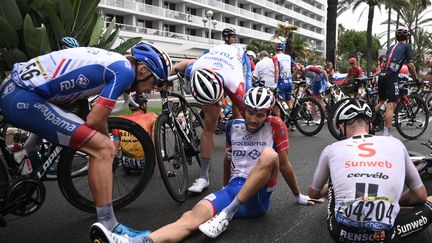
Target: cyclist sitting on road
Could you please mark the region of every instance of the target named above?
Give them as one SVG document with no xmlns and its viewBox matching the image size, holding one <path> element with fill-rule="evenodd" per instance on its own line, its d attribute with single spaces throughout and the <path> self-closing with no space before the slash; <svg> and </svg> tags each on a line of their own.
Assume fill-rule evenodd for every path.
<svg viewBox="0 0 432 243">
<path fill-rule="evenodd" d="M 329 233 L 336 242 L 397 242 L 401 238 L 426 228 L 432 221 L 432 197 L 427 197 L 426 189 L 402 142 L 392 137 L 386 136 L 375 136 L 369 135 L 371 130 L 372 110 L 363 100 L 350 99 L 342 104 L 336 117 L 336 121 L 342 133 L 347 139 L 328 145 L 321 154 L 313 180 L 308 192 L 310 197 L 318 199 L 328 194 L 329 198 L 329 207 L 327 220 Z M 409 188 L 403 193 L 404 185 Z"/>
<path fill-rule="evenodd" d="M 132 48 L 132 56 L 125 57 L 119 54 L 98 48 L 83 47 L 61 50 L 37 57 L 23 63 L 15 63 L 11 73 L 1 85 L 0 89 L 1 97 L 1 109 L 6 122 L 33 133 L 55 144 L 82 151 L 90 156 L 88 178 L 94 201 L 99 222 L 109 230 L 121 234 L 134 235 L 147 232 L 136 232 L 117 222 L 112 205 L 112 165 L 116 150 L 115 145 L 108 136 L 108 125 L 107 120 L 115 104 L 117 98 L 126 90 L 130 89 L 142 92 L 149 91 L 161 80 L 167 78 L 171 71 L 171 61 L 166 52 L 150 44 L 140 43 Z M 86 122 L 74 114 L 60 107 L 97 94 L 101 96 L 86 117 Z"/>
<path fill-rule="evenodd" d="M 356 58 L 353 57 L 349 59 L 349 63 L 350 67 L 347 75 L 344 79 L 340 84 L 343 85 L 353 81 L 354 78 L 361 78 L 363 74 L 363 72 Z"/>
<path fill-rule="evenodd" d="M 274 69 L 274 80 L 277 84 L 277 88 L 279 89 L 278 95 L 278 99 L 282 102 L 285 109 L 288 110 L 288 108 L 292 109 L 293 105 L 291 101 L 291 97 L 293 92 L 292 71 L 292 67 L 295 63 L 294 59 L 289 55 L 285 53 L 285 49 L 286 45 L 281 42 L 275 44 L 276 53 L 273 57 Z"/>
<path fill-rule="evenodd" d="M 114 130 L 113 134 L 114 136 L 114 140 L 121 143 L 115 146 L 119 147 L 120 146 L 122 150 L 122 159 L 121 157 L 122 167 L 128 175 L 140 175 L 144 166 L 145 161 L 144 158 L 144 151 L 137 138 L 130 134 L 124 131 L 120 130 Z M 138 124 L 153 138 L 154 126 L 157 118 L 157 114 L 153 112 L 147 113 L 147 105 L 148 99 L 146 95 L 141 93 L 137 93 L 133 96 L 133 100 L 137 103 L 138 107 L 136 107 L 130 103 L 129 108 L 132 112 L 132 114 L 127 116 L 120 116 L 135 122 Z"/>
<path fill-rule="evenodd" d="M 224 188 L 207 196 L 199 202 L 189 211 L 183 214 L 180 219 L 153 232 L 147 236 L 134 239 L 129 242 L 179 242 L 198 229 L 209 237 L 215 238 L 227 229 L 229 223 L 233 217 L 245 218 L 258 216 L 264 214 L 270 206 L 270 197 L 277 182 L 278 175 L 280 171 L 286 182 L 297 199 L 297 203 L 302 205 L 313 204 L 324 200 L 312 200 L 308 197 L 301 194 L 295 174 L 288 157 L 288 149 L 289 145 L 287 128 L 281 118 L 269 116 L 275 102 L 274 97 L 268 89 L 261 87 L 256 87 L 249 90 L 244 97 L 244 103 L 246 110 L 244 115 L 245 119 L 237 119 L 229 121 L 226 133 L 226 144 L 227 148 L 224 163 Z M 98 231 L 98 237 L 105 239 L 109 242 L 128 242 L 124 237 L 115 235 L 99 226 Z"/>
<path fill-rule="evenodd" d="M 222 95 L 227 94 L 233 103 L 233 117 L 237 118 L 241 116 L 239 110 L 243 112 L 244 108 L 242 101 L 245 91 L 251 87 L 251 76 L 250 63 L 245 51 L 241 45 L 232 45 L 222 44 L 210 48 L 209 52 L 198 58 L 198 60 L 184 60 L 174 65 L 172 70 L 178 70 L 185 73 L 185 77 L 191 81 L 191 93 L 198 102 L 203 103 L 204 119 L 204 123 L 200 143 L 201 170 L 200 176 L 188 190 L 195 193 L 200 193 L 209 186 L 209 167 L 211 158 L 213 153 L 215 134 L 221 110 Z"/>
<path fill-rule="evenodd" d="M 396 38 L 398 42 L 390 47 L 387 51 L 385 64 L 381 71 L 381 73 L 378 82 L 379 102 L 374 111 L 378 111 L 387 100 L 384 121 L 384 135 L 386 136 L 390 135 L 390 129 L 392 125 L 393 116 L 399 94 L 399 89 L 398 74 L 404 63 L 406 63 L 410 72 L 413 76 L 414 80 L 418 83 L 418 78 L 415 67 L 412 60 L 412 45 L 407 43 L 411 35 L 407 29 L 401 28 L 396 30 Z"/>
</svg>

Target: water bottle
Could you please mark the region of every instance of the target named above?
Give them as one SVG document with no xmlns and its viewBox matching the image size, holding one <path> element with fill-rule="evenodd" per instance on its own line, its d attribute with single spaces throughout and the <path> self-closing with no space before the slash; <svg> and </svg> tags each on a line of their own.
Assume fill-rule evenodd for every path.
<svg viewBox="0 0 432 243">
<path fill-rule="evenodd" d="M 19 172 L 22 174 L 20 175 L 25 175 L 30 174 L 33 170 L 33 168 L 31 162 L 25 149 L 22 150 L 14 153 L 14 159 L 19 165 Z"/>
</svg>

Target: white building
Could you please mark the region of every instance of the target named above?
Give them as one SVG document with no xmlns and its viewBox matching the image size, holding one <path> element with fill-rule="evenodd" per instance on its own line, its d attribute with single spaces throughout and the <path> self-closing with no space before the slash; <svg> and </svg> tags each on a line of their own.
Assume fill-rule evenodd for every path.
<svg viewBox="0 0 432 243">
<path fill-rule="evenodd" d="M 286 23 L 300 27 L 296 34 L 304 37 L 309 46 L 321 52 L 325 52 L 326 18 L 327 0 L 286 0 L 283 6 L 277 4 L 279 0 L 150 0 L 101 0 L 98 9 L 104 15 L 106 20 L 110 21 L 115 15 L 116 21 L 123 27 L 119 37 L 126 38 L 140 36 L 145 40 L 159 45 L 167 51 L 171 56 L 179 58 L 188 57 L 194 57 L 211 44 L 223 43 L 222 30 L 227 27 L 232 26 L 238 30 L 240 43 L 247 44 L 254 40 L 262 40 L 269 41 L 275 33 L 277 24 Z M 209 40 L 209 30 L 211 34 L 211 40 Z M 208 15 L 212 15 L 210 19 Z"/>
</svg>

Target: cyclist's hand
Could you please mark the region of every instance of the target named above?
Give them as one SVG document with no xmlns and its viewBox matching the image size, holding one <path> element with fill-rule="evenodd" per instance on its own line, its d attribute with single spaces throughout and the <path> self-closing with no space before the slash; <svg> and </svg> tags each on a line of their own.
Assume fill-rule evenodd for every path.
<svg viewBox="0 0 432 243">
<path fill-rule="evenodd" d="M 316 203 L 323 203 L 325 201 L 324 198 L 316 199 L 312 199 L 308 196 L 300 193 L 299 196 L 295 197 L 297 198 L 297 204 L 304 205 L 314 205 Z"/>
<path fill-rule="evenodd" d="M 418 84 L 422 84 L 423 82 L 421 80 L 417 79 L 413 80 Z"/>
</svg>

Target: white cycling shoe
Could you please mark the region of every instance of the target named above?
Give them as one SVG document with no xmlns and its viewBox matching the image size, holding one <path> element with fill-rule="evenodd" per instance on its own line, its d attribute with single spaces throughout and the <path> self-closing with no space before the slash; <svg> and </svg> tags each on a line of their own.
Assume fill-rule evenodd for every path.
<svg viewBox="0 0 432 243">
<path fill-rule="evenodd" d="M 95 223 L 91 226 L 90 235 L 91 241 L 94 243 L 130 243 L 129 239 L 125 236 L 115 234 L 111 232 L 107 229 L 100 223 Z"/>
<path fill-rule="evenodd" d="M 201 193 L 204 189 L 208 188 L 209 184 L 209 180 L 205 180 L 204 178 L 199 178 L 197 179 L 196 179 L 192 186 L 188 188 L 188 191 L 196 193 Z"/>
<path fill-rule="evenodd" d="M 217 238 L 220 234 L 226 230 L 229 224 L 229 221 L 226 214 L 227 213 L 221 212 L 206 222 L 202 224 L 199 226 L 199 230 L 208 237 L 211 238 Z"/>
</svg>

